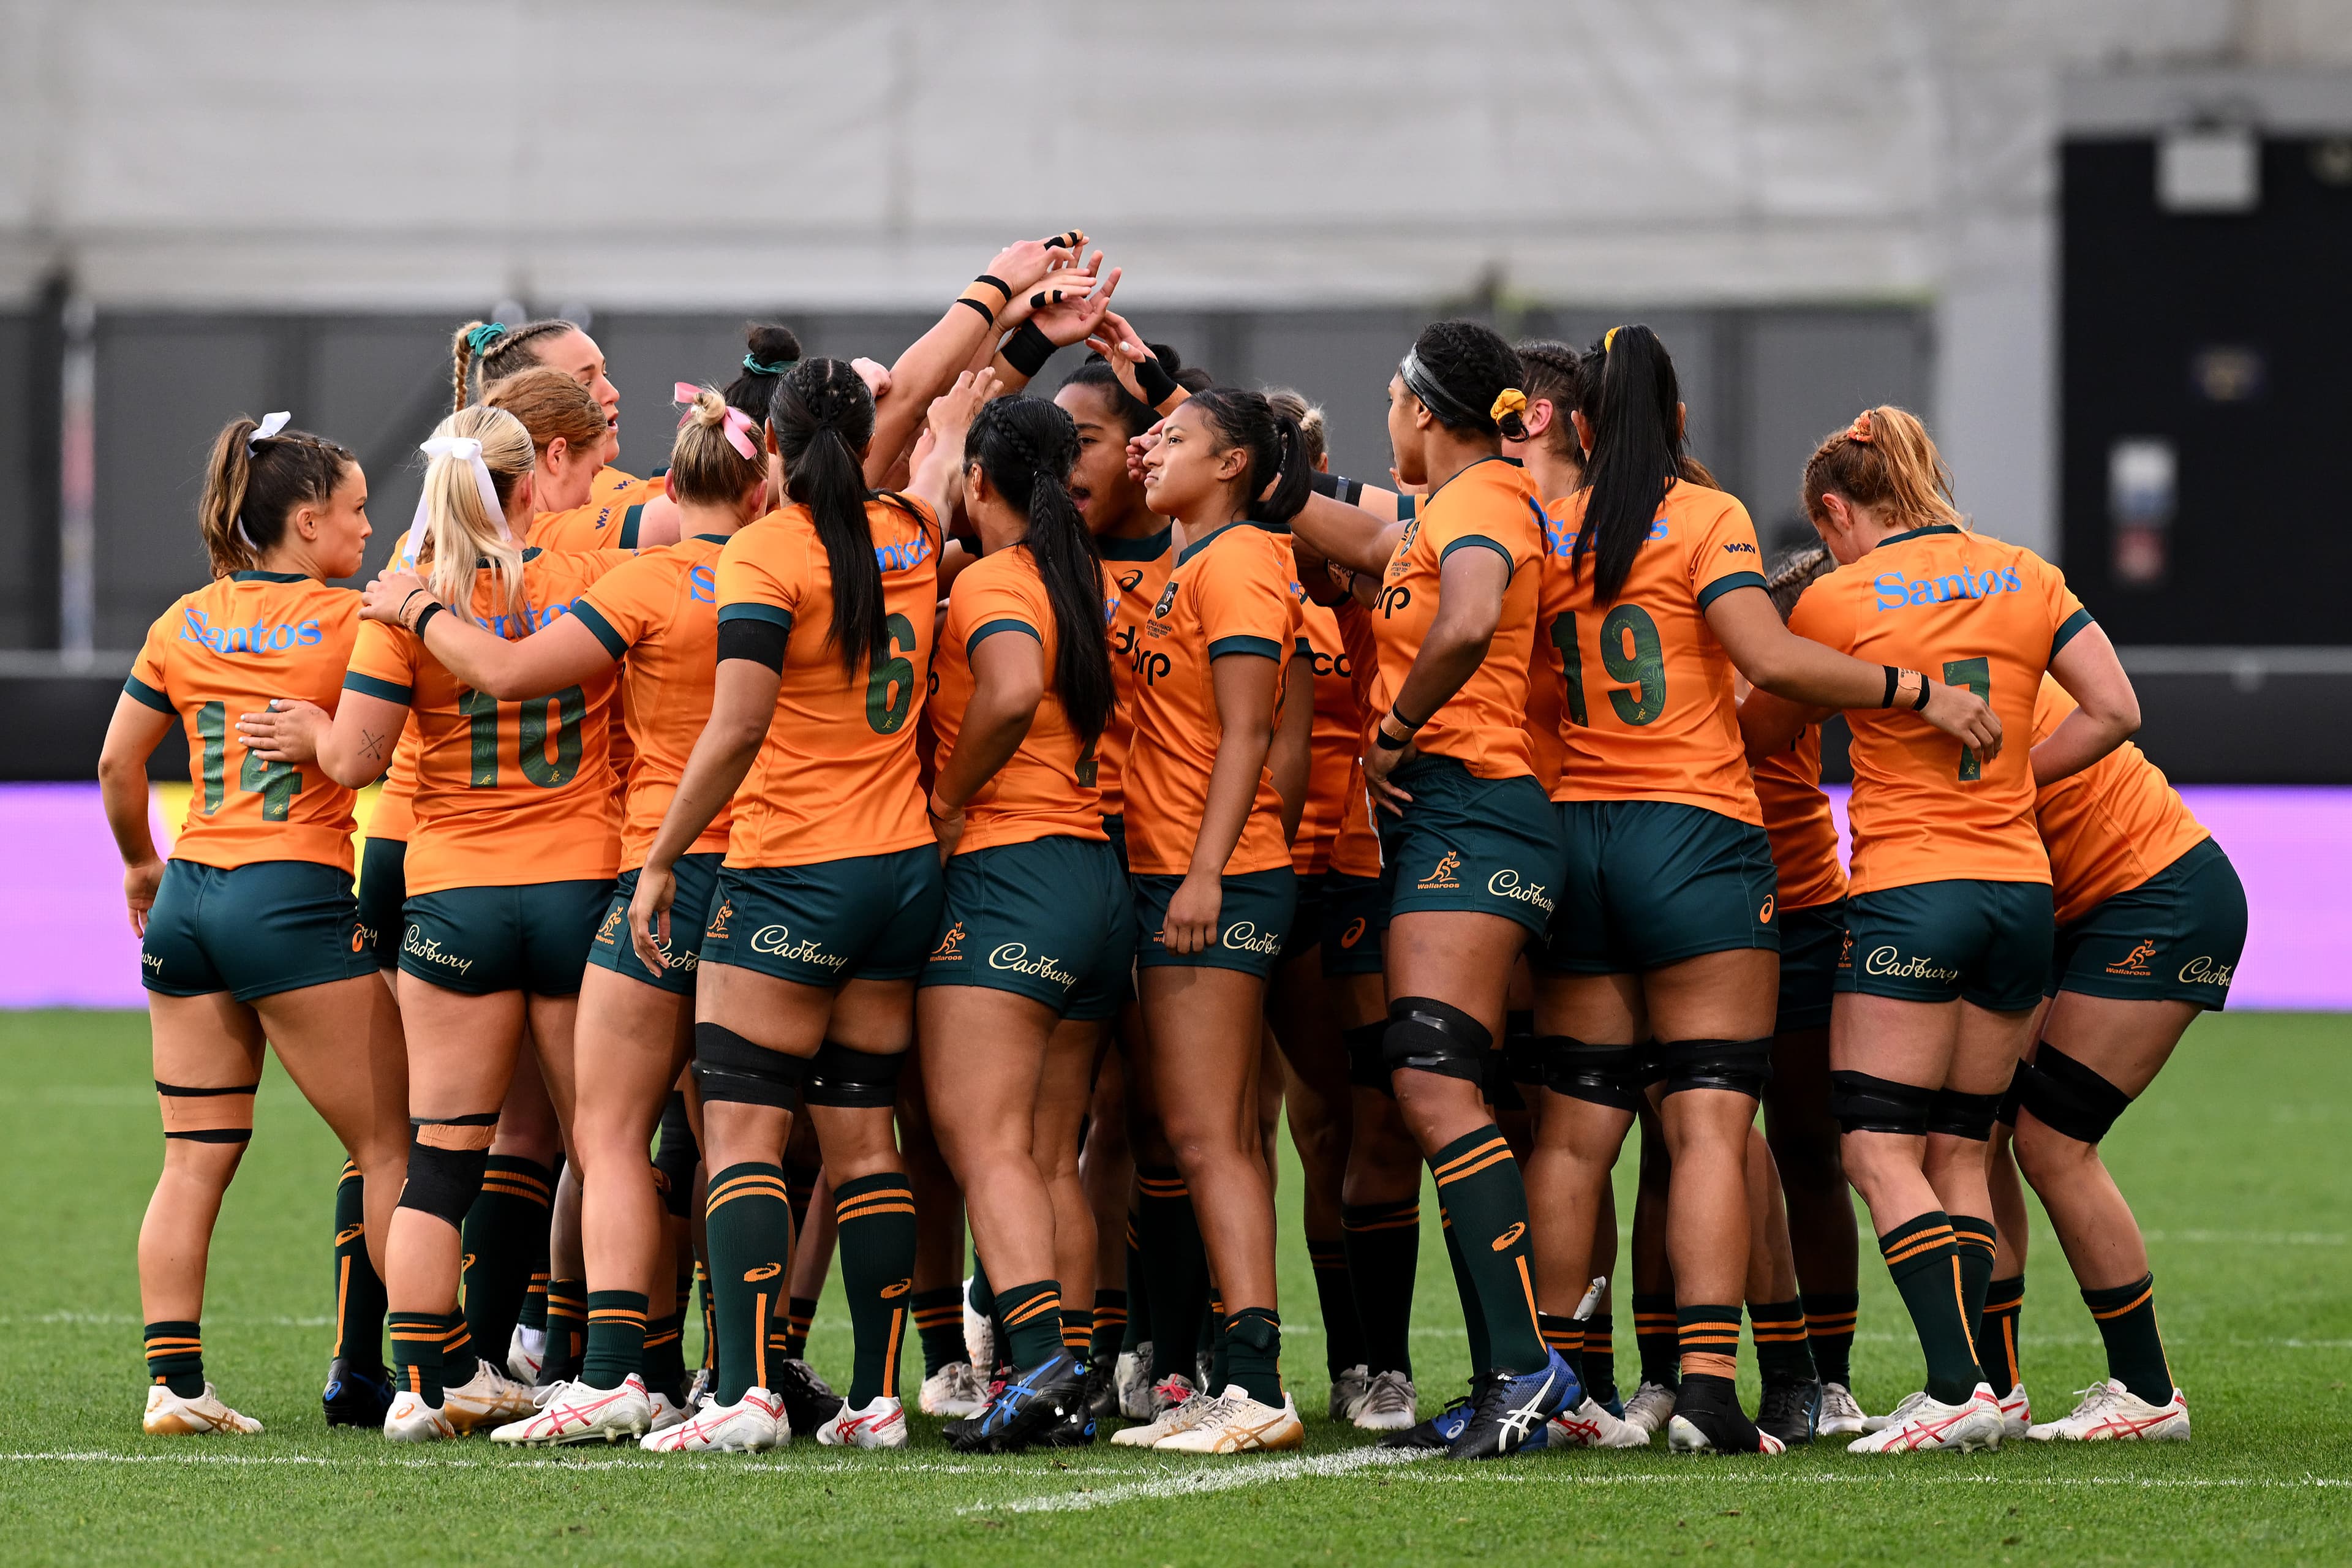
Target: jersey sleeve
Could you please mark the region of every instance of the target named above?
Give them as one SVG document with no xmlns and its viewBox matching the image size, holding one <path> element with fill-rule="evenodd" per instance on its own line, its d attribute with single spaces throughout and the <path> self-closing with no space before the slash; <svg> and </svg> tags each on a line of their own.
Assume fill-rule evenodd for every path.
<svg viewBox="0 0 2352 1568">
<path fill-rule="evenodd" d="M 363 620 L 360 626 L 342 689 L 406 706 L 412 702 L 420 644 L 412 633 L 382 622 Z"/>
<path fill-rule="evenodd" d="M 172 715 L 175 711 L 168 694 L 168 676 L 165 666 L 169 642 L 166 626 L 176 625 L 183 612 L 182 605 L 177 605 L 151 626 L 124 686 L 124 694 L 160 712 Z"/>
<path fill-rule="evenodd" d="M 1766 588 L 1757 535 L 1750 516 L 1736 499 L 1724 495 L 1721 506 L 1692 542 L 1688 573 L 1697 606 L 1703 613 L 1720 595 L 1743 587 Z"/>
<path fill-rule="evenodd" d="M 1025 591 L 1030 584 L 1015 572 L 992 570 L 983 574 L 975 567 L 960 574 L 950 593 L 947 636 L 961 640 L 967 658 L 988 637 L 1005 630 L 1024 633 L 1043 646 L 1051 608 L 1041 602 L 1041 595 Z"/>
<path fill-rule="evenodd" d="M 721 625 L 735 620 L 761 620 L 789 634 L 806 590 L 805 574 L 794 568 L 801 552 L 792 541 L 751 537 L 739 533 L 722 550 L 716 575 L 717 617 Z"/>
<path fill-rule="evenodd" d="M 1290 592 L 1290 574 L 1286 568 L 1270 568 L 1266 555 L 1244 550 L 1211 550 L 1193 585 L 1210 660 L 1234 654 L 1248 654 L 1283 662 L 1291 652 L 1299 614 Z"/>
<path fill-rule="evenodd" d="M 2036 556 L 2028 556 L 2048 605 L 2053 635 L 2048 657 L 2053 660 L 2071 640 L 2092 623 L 2094 618 L 2068 585 L 2060 568 Z"/>
<path fill-rule="evenodd" d="M 1493 507 L 1465 505 L 1433 506 L 1423 517 L 1420 542 L 1430 551 L 1434 571 L 1442 572 L 1444 563 L 1462 549 L 1484 549 L 1495 552 L 1505 563 L 1507 578 L 1522 563 L 1511 547 L 1510 537 L 1514 531 Z"/>
<path fill-rule="evenodd" d="M 621 557 L 623 564 L 596 579 L 572 605 L 572 614 L 593 633 L 615 660 L 665 622 L 677 589 L 674 563 L 656 556 Z"/>
<path fill-rule="evenodd" d="M 1852 653 L 1854 640 L 1845 616 L 1840 613 L 1839 599 L 1832 576 L 1824 576 L 1805 587 L 1789 616 L 1788 626 L 1792 632 L 1841 652 Z"/>
</svg>

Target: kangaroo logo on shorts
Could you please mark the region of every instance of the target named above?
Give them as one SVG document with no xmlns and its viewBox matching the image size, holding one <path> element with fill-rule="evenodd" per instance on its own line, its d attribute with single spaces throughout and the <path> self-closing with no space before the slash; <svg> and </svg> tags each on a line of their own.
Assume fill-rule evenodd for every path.
<svg viewBox="0 0 2352 1568">
<path fill-rule="evenodd" d="M 1152 619 L 1164 619 L 1171 610 L 1181 584 L 1178 581 L 1171 579 L 1166 585 L 1151 614 Z"/>
<path fill-rule="evenodd" d="M 744 1271 L 743 1279 L 745 1283 L 758 1283 L 775 1278 L 782 1272 L 782 1265 L 775 1263 L 770 1263 Z"/>
<path fill-rule="evenodd" d="M 1491 1249 L 1498 1253 L 1506 1250 L 1519 1240 L 1526 1231 L 1527 1227 L 1524 1222 L 1515 1222 L 1510 1227 L 1490 1244 Z"/>
<path fill-rule="evenodd" d="M 2106 973 L 2116 975 L 2140 977 L 2150 976 L 2152 973 L 2147 962 L 2158 952 L 2158 944 L 2152 940 L 2143 940 L 2120 960 L 2105 966 Z"/>
<path fill-rule="evenodd" d="M 608 911 L 594 938 L 596 943 L 608 946 L 614 945 L 616 933 L 625 917 L 625 909 L 615 908 Z"/>
<path fill-rule="evenodd" d="M 947 932 L 929 958 L 929 962 L 960 962 L 961 957 L 961 947 L 967 934 L 963 922 L 958 921 Z"/>
<path fill-rule="evenodd" d="M 732 912 L 731 900 L 721 900 L 706 929 L 705 941 L 726 941 L 729 933 L 729 924 Z"/>
<path fill-rule="evenodd" d="M 1360 915 L 1350 921 L 1342 932 L 1339 944 L 1342 949 L 1352 949 L 1363 936 L 1367 929 L 1367 920 Z"/>
<path fill-rule="evenodd" d="M 1454 875 L 1463 863 L 1459 854 L 1449 850 L 1439 860 L 1430 874 L 1416 885 L 1421 889 L 1448 889 L 1458 888 L 1460 884 Z"/>
<path fill-rule="evenodd" d="M 1853 942 L 1853 932 L 1849 930 L 1842 932 L 1842 947 L 1837 967 L 1841 969 L 1851 969 Z"/>
</svg>

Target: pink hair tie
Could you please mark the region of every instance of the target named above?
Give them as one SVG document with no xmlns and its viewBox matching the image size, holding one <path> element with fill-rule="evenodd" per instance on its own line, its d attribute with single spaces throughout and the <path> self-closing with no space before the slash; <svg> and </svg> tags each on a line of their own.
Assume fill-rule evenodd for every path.
<svg viewBox="0 0 2352 1568">
<path fill-rule="evenodd" d="M 730 404 L 725 408 L 720 431 L 731 447 L 747 461 L 756 461 L 760 453 L 751 437 L 754 426 L 750 417 Z M 693 405 L 703 390 L 690 383 L 674 383 L 674 402 L 688 405 L 688 412 L 680 421 L 681 427 L 694 416 Z"/>
</svg>

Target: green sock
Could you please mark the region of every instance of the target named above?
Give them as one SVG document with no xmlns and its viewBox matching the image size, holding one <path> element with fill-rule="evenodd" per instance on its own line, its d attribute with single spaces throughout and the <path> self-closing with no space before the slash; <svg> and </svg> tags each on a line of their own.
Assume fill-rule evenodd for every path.
<svg viewBox="0 0 2352 1568">
<path fill-rule="evenodd" d="M 745 1162 L 713 1173 L 707 1187 L 706 1232 L 709 1252 L 707 1321 L 715 1319 L 718 1347 L 713 1397 L 720 1407 L 739 1404 L 750 1386 L 773 1387 L 769 1379 L 769 1331 L 782 1306 L 793 1248 L 793 1232 L 782 1167 L 774 1163 Z"/>
<path fill-rule="evenodd" d="M 1728 1384 L 1735 1375 L 1738 1345 L 1740 1311 L 1737 1306 L 1703 1304 L 1677 1306 L 1678 1374 L 1685 1383 L 1698 1377 L 1719 1377 Z M 1722 1365 L 1712 1358 L 1722 1358 Z"/>
<path fill-rule="evenodd" d="M 642 1356 L 643 1377 L 649 1393 L 665 1394 L 682 1406 L 687 1377 L 683 1359 L 683 1314 L 676 1311 L 651 1319 L 646 1327 Z"/>
<path fill-rule="evenodd" d="M 1206 1258 L 1188 1189 L 1174 1167 L 1139 1167 L 1137 1226 L 1146 1284 L 1146 1305 L 1152 1333 L 1154 1383 L 1180 1373 L 1189 1382 L 1198 1375 L 1196 1328 L 1207 1290 Z"/>
<path fill-rule="evenodd" d="M 462 1386 L 470 1382 L 476 1374 L 479 1363 L 464 1314 L 460 1311 L 441 1315 L 443 1340 L 440 1360 L 440 1374 L 445 1386 Z"/>
<path fill-rule="evenodd" d="M 1577 1374 L 1580 1384 L 1582 1380 L 1583 1324 L 1575 1319 L 1539 1312 L 1538 1316 L 1538 1333 L 1546 1347 L 1561 1357 Z"/>
<path fill-rule="evenodd" d="M 1548 1355 L 1537 1330 L 1526 1196 L 1519 1167 L 1500 1131 L 1490 1123 L 1449 1143 L 1430 1156 L 1430 1164 L 1446 1212 L 1457 1236 L 1457 1255 L 1475 1292 L 1477 1315 L 1484 1316 L 1493 1370 L 1519 1375 L 1541 1370 Z"/>
<path fill-rule="evenodd" d="M 1219 1393 L 1228 1384 L 1237 1384 L 1257 1403 L 1278 1408 L 1285 1403 L 1279 1370 L 1281 1328 L 1279 1317 L 1273 1309 L 1247 1308 L 1234 1314 L 1224 1327 L 1223 1354 L 1227 1366 L 1218 1381 Z"/>
<path fill-rule="evenodd" d="M 632 1373 L 643 1377 L 647 1325 L 647 1298 L 643 1293 L 619 1290 L 592 1290 L 586 1298 L 586 1340 L 580 1377 L 592 1387 L 609 1390 L 618 1387 Z"/>
<path fill-rule="evenodd" d="M 419 1394 L 425 1404 L 437 1409 L 443 1404 L 442 1353 L 445 1337 L 445 1317 L 438 1313 L 408 1313 L 388 1312 L 388 1328 L 392 1356 L 393 1383 L 395 1389 Z"/>
<path fill-rule="evenodd" d="M 331 1358 L 342 1359 L 362 1370 L 380 1371 L 383 1366 L 383 1318 L 387 1308 L 384 1286 L 368 1257 L 364 1219 L 364 1182 L 355 1164 L 346 1162 L 336 1189 L 334 1260 L 336 1314 L 336 1337 Z"/>
<path fill-rule="evenodd" d="M 173 1394 L 184 1398 L 201 1397 L 204 1390 L 200 1326 L 194 1321 L 168 1321 L 145 1324 L 144 1332 L 145 1362 L 152 1383 L 166 1385 Z"/>
<path fill-rule="evenodd" d="M 1124 1275 L 1129 1309 L 1127 1321 L 1118 1347 L 1122 1352 L 1133 1352 L 1150 1338 L 1151 1325 L 1149 1289 L 1145 1267 L 1139 1239 L 1137 1216 L 1131 1207 L 1126 1222 L 1126 1255 Z"/>
<path fill-rule="evenodd" d="M 1053 1359 L 1062 1349 L 1059 1284 L 1055 1279 L 1045 1279 L 1007 1288 L 996 1293 L 996 1306 L 1005 1326 L 1006 1342 L 1000 1359 L 1016 1368 L 1033 1368 Z"/>
<path fill-rule="evenodd" d="M 1748 1303 L 1748 1312 L 1760 1374 L 1766 1381 L 1812 1382 L 1818 1374 L 1809 1349 L 1806 1319 L 1799 1300 L 1775 1303 Z"/>
<path fill-rule="evenodd" d="M 1673 1295 L 1635 1293 L 1632 1297 L 1642 1381 L 1671 1390 L 1678 1385 L 1679 1350 L 1678 1320 Z"/>
<path fill-rule="evenodd" d="M 1850 1360 L 1860 1296 L 1856 1293 L 1805 1293 L 1800 1299 L 1805 1320 L 1809 1349 L 1822 1381 L 1852 1388 Z"/>
<path fill-rule="evenodd" d="M 2129 1392 L 2150 1405 L 2168 1404 L 2176 1388 L 2161 1342 L 2153 1300 L 2153 1275 L 2148 1273 L 2134 1283 L 2116 1289 L 2082 1291 L 2083 1300 L 2095 1320 L 2105 1348 L 2110 1377 L 2123 1382 Z"/>
<path fill-rule="evenodd" d="M 2019 1337 L 2024 1283 L 2022 1275 L 1990 1280 L 1974 1337 L 1980 1363 L 1995 1391 L 2006 1394 L 2022 1383 L 2019 1357 Z"/>
<path fill-rule="evenodd" d="M 852 1407 L 864 1407 L 881 1395 L 898 1395 L 899 1350 L 908 1313 L 905 1291 L 910 1288 L 918 1237 L 914 1196 L 905 1173 L 889 1172 L 861 1177 L 835 1187 L 842 1283 L 852 1320 L 855 1345 L 853 1375 L 847 1397 Z M 1047 1325 L 1058 1335 L 1058 1316 Z"/>
<path fill-rule="evenodd" d="M 962 1293 L 960 1286 L 951 1285 L 915 1293 L 908 1299 L 924 1360 L 926 1379 L 936 1374 L 950 1363 L 967 1358 L 962 1337 Z"/>
<path fill-rule="evenodd" d="M 693 1276 L 699 1300 L 698 1312 L 705 1338 L 699 1367 L 715 1372 L 717 1358 L 718 1334 L 713 1289 L 707 1265 L 703 1259 L 698 1258 L 695 1264 Z"/>
<path fill-rule="evenodd" d="M 1231 1322 L 1223 1311 L 1221 1299 L 1213 1288 L 1203 1327 L 1204 1340 L 1202 1346 L 1209 1367 L 1205 1386 L 1213 1393 L 1221 1393 L 1230 1380 L 1229 1345 Z"/>
<path fill-rule="evenodd" d="M 1608 1315 L 1597 1313 L 1584 1324 L 1582 1359 L 1584 1382 L 1587 1393 L 1605 1406 L 1616 1400 L 1619 1393 L 1614 1374 L 1613 1326 Z"/>
<path fill-rule="evenodd" d="M 531 1274 L 517 1319 L 518 1326 L 538 1333 L 543 1341 L 546 1329 L 547 1309 L 547 1293 L 550 1281 L 550 1271 L 542 1266 Z"/>
<path fill-rule="evenodd" d="M 1985 1307 L 1996 1254 L 1995 1228 L 1991 1221 L 1954 1215 L 1950 1219 L 1961 1264 L 1964 1312 L 1973 1340 Z"/>
<path fill-rule="evenodd" d="M 1948 1215 L 1931 1209 L 1877 1238 L 1891 1275 L 1912 1318 L 1926 1362 L 1925 1389 L 1931 1398 L 1948 1405 L 1966 1401 L 1981 1377 L 1965 1310 L 1961 1262 Z"/>
<path fill-rule="evenodd" d="M 1090 1356 L 1094 1328 L 1094 1313 L 1091 1306 L 1071 1306 L 1065 1303 L 1060 1311 L 1062 1346 L 1075 1360 L 1084 1364 Z"/>
<path fill-rule="evenodd" d="M 555 1176 L 548 1167 L 528 1159 L 493 1154 L 487 1159 L 482 1187 L 465 1216 L 462 1231 L 464 1264 L 461 1297 L 471 1340 L 503 1357 L 519 1321 L 535 1272 L 544 1270 Z"/>
<path fill-rule="evenodd" d="M 1356 1316 L 1361 1336 L 1363 1362 L 1373 1375 L 1393 1370 L 1410 1379 L 1412 1372 L 1409 1338 L 1420 1239 L 1418 1198 L 1386 1203 L 1345 1205 L 1342 1212 L 1342 1238 Z"/>
<path fill-rule="evenodd" d="M 1129 1295 L 1124 1289 L 1097 1289 L 1093 1312 L 1093 1331 L 1087 1352 L 1089 1362 L 1109 1365 L 1119 1352 L 1129 1323 Z"/>
<path fill-rule="evenodd" d="M 1492 1354 L 1486 1317 L 1478 1309 L 1475 1285 L 1468 1271 L 1450 1215 L 1441 1206 L 1442 1234 L 1466 1330 L 1473 1379 L 1482 1376 L 1492 1367 Z"/>
<path fill-rule="evenodd" d="M 1307 1249 L 1323 1323 L 1328 1373 L 1335 1379 L 1347 1370 L 1368 1363 L 1357 1315 L 1343 1236 L 1327 1240 L 1307 1239 Z"/>
<path fill-rule="evenodd" d="M 583 1279 L 551 1279 L 547 1297 L 547 1342 L 540 1379 L 542 1384 L 576 1378 L 584 1353 L 589 1295 Z"/>
<path fill-rule="evenodd" d="M 807 1340 L 812 1327 L 817 1302 L 814 1298 L 793 1296 L 788 1299 L 786 1314 L 777 1339 L 777 1347 L 783 1358 L 789 1360 L 804 1360 Z"/>
</svg>

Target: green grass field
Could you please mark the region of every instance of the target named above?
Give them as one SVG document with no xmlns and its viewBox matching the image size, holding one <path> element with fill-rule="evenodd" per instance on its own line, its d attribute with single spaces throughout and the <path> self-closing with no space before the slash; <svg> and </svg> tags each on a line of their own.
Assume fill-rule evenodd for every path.
<svg viewBox="0 0 2352 1568">
<path fill-rule="evenodd" d="M 208 1373 L 269 1432 L 249 1440 L 145 1438 L 133 1239 L 161 1150 L 141 1015 L 0 1014 L 0 1562 L 721 1562 L 1218 1563 L 1448 1561 L 1466 1554 L 1528 1561 L 1895 1562 L 1954 1555 L 1997 1562 L 2340 1562 L 2352 1557 L 2352 1019 L 2281 1016 L 2209 1018 L 2106 1144 L 2149 1235 L 2172 1361 L 2193 1402 L 2197 1436 L 2191 1445 L 2053 1449 L 2031 1444 L 1984 1456 L 1863 1459 L 1828 1444 L 1777 1460 L 1673 1459 L 1664 1451 L 1551 1454 L 1484 1467 L 1374 1462 L 1355 1431 L 1325 1423 L 1320 1341 L 1302 1245 L 1285 1247 L 1289 1375 L 1309 1423 L 1306 1457 L 1190 1461 L 1100 1446 L 1062 1456 L 967 1460 L 948 1452 L 927 1419 L 908 1453 L 878 1457 L 802 1445 L 768 1457 L 659 1459 L 626 1449 L 509 1455 L 478 1439 L 419 1454 L 323 1426 L 315 1395 L 328 1349 L 330 1193 L 341 1154 L 276 1068 L 263 1089 L 257 1135 L 221 1222 L 205 1321 Z M 2045 1415 L 2104 1370 L 2095 1335 L 2047 1230 L 2037 1230 L 2023 1330 L 2027 1380 Z M 1916 1384 L 1918 1356 L 1885 1275 L 1866 1249 L 1856 1392 L 1875 1411 Z M 1452 1391 L 1467 1367 L 1447 1269 L 1433 1226 L 1424 1230 L 1415 1350 L 1425 1409 Z M 810 1353 L 821 1371 L 846 1377 L 848 1326 L 831 1302 L 821 1310 Z M 1620 1303 L 1621 1367 L 1633 1368 L 1630 1311 Z"/>
</svg>

